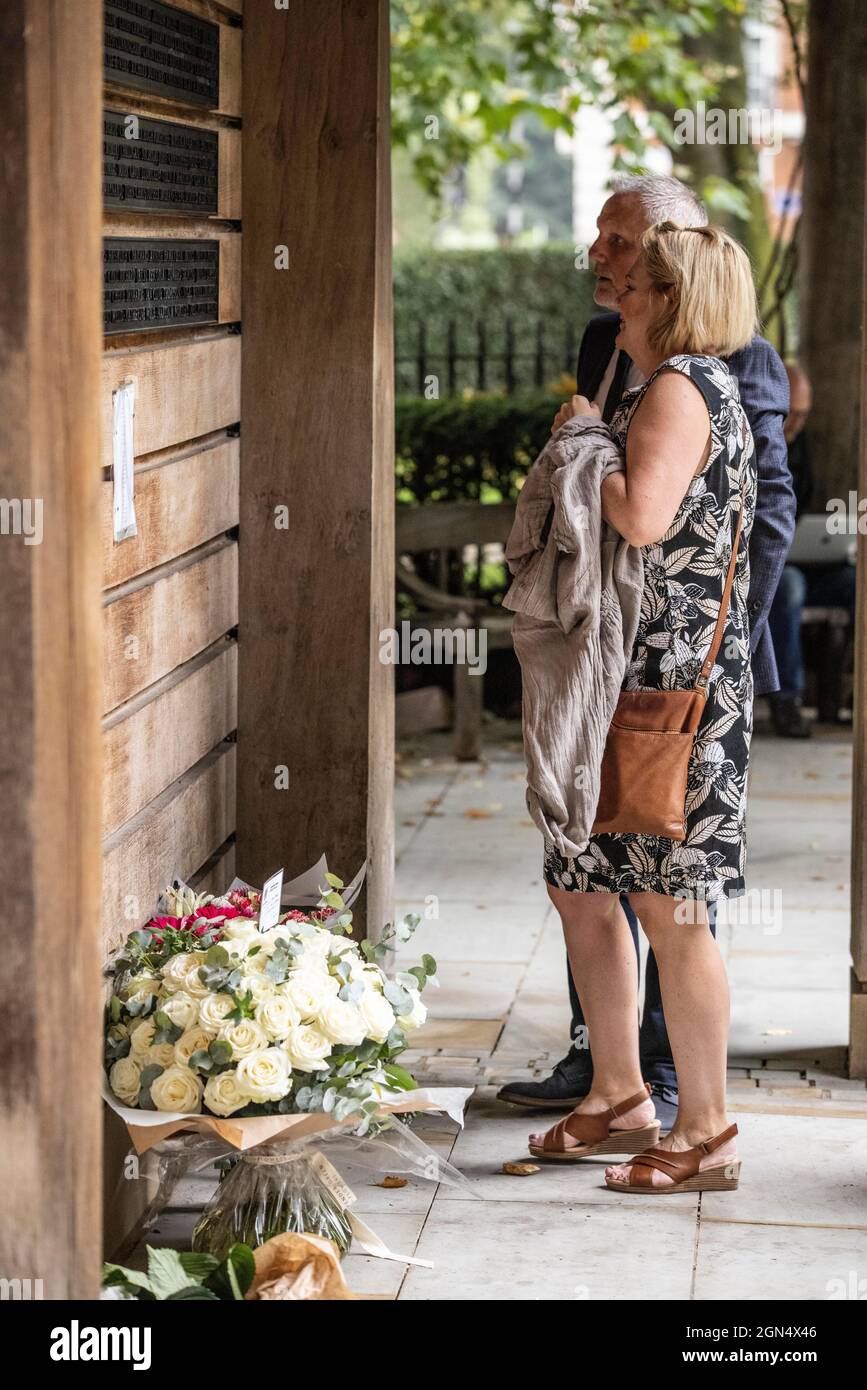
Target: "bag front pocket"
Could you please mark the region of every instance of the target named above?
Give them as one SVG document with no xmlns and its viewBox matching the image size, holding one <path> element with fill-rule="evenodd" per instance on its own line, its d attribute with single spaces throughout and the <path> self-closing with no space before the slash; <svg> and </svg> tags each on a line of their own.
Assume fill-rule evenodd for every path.
<svg viewBox="0 0 867 1390">
<path fill-rule="evenodd" d="M 601 791 L 592 829 L 594 833 L 639 833 L 682 841 L 685 837 L 685 806 L 689 762 L 694 739 L 692 732 L 624 728 L 612 723 L 605 746 L 601 770 Z"/>
</svg>

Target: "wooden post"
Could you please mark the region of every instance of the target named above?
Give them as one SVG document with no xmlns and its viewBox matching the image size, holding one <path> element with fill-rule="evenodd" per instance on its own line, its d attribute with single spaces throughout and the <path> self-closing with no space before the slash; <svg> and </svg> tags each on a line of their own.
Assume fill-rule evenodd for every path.
<svg viewBox="0 0 867 1390">
<path fill-rule="evenodd" d="M 99 371 L 101 344 L 101 5 L 54 0 L 6 0 L 0 9 L 0 205 L 3 209 L 3 253 L 0 262 L 0 590 L 3 596 L 3 658 L 0 662 L 0 783 L 3 819 L 3 975 L 7 985 L 0 1020 L 0 1278 L 22 1281 L 16 1296 L 66 1299 L 98 1296 L 101 1234 L 101 1131 L 100 786 Z"/>
<path fill-rule="evenodd" d="M 379 662 L 379 632 L 393 625 L 393 376 L 389 116 L 389 8 L 387 0 L 299 0 L 280 10 L 269 0 L 247 0 L 244 11 L 243 286 L 238 782 L 238 874 L 256 883 L 282 865 L 293 874 L 327 851 L 332 870 L 348 877 L 368 857 L 367 919 L 372 935 L 391 912 L 393 841 L 393 670 Z M 364 926 L 364 901 L 355 923 Z"/>
<path fill-rule="evenodd" d="M 853 700 L 854 718 L 852 821 L 851 946 L 852 957 L 849 1066 L 850 1077 L 867 1078 L 867 810 L 864 805 L 867 794 L 867 535 L 859 533 L 857 540 L 857 579 L 854 690 Z M 867 296 L 862 307 L 860 413 L 860 449 L 857 496 L 861 499 L 867 497 Z M 867 196 L 865 196 L 864 219 L 864 235 L 865 275 L 862 283 L 867 287 Z"/>
</svg>

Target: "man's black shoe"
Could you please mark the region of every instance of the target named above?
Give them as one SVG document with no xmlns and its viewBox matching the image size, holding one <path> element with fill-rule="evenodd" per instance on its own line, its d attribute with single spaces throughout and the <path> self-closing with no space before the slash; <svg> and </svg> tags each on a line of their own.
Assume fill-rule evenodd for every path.
<svg viewBox="0 0 867 1390">
<path fill-rule="evenodd" d="M 651 1082 L 651 1097 L 654 1103 L 657 1118 L 660 1122 L 661 1132 L 666 1133 L 672 1129 L 677 1118 L 678 1110 L 678 1088 L 667 1083 Z"/>
<path fill-rule="evenodd" d="M 770 698 L 770 705 L 773 728 L 777 736 L 782 737 L 802 739 L 812 737 L 812 728 L 810 722 L 803 713 L 799 701 L 794 697 L 777 695 Z"/>
<path fill-rule="evenodd" d="M 540 1082 L 518 1082 L 508 1083 L 499 1090 L 496 1099 L 528 1107 L 554 1109 L 572 1109 L 589 1093 L 592 1080 L 592 1067 L 587 1053 L 579 1053 L 573 1048 L 555 1067 L 551 1075 Z"/>
</svg>

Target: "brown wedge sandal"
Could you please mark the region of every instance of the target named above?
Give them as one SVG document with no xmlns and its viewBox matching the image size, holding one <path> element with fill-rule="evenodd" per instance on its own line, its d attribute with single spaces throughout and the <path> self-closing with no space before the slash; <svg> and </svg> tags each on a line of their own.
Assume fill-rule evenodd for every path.
<svg viewBox="0 0 867 1390">
<path fill-rule="evenodd" d="M 659 1137 L 660 1123 L 656 1121 L 631 1130 L 612 1128 L 612 1121 L 644 1101 L 652 1094 L 648 1084 L 644 1090 L 600 1113 L 593 1114 L 572 1112 L 547 1131 L 542 1145 L 529 1144 L 530 1153 L 538 1157 L 570 1162 L 597 1154 L 629 1154 L 642 1152 L 648 1143 L 655 1144 Z M 565 1136 L 578 1140 L 577 1144 L 567 1147 L 564 1142 Z"/>
<path fill-rule="evenodd" d="M 702 1157 L 715 1151 L 738 1133 L 737 1124 L 732 1124 L 726 1130 L 699 1145 L 683 1151 L 669 1151 L 654 1147 L 640 1154 L 630 1165 L 630 1180 L 627 1184 L 606 1179 L 606 1185 L 610 1190 L 658 1195 L 676 1192 L 735 1191 L 738 1186 L 741 1163 L 738 1159 L 722 1165 L 698 1170 Z M 674 1179 L 669 1185 L 654 1185 L 652 1175 L 655 1168 Z"/>
</svg>

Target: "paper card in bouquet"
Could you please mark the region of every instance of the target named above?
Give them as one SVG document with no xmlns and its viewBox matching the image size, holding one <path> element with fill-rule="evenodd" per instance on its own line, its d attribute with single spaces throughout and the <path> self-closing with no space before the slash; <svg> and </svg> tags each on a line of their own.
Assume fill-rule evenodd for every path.
<svg viewBox="0 0 867 1390">
<path fill-rule="evenodd" d="M 266 933 L 278 924 L 281 910 L 281 894 L 283 882 L 284 871 L 282 868 L 267 880 L 262 888 L 258 924 L 258 928 L 261 933 Z"/>
</svg>

